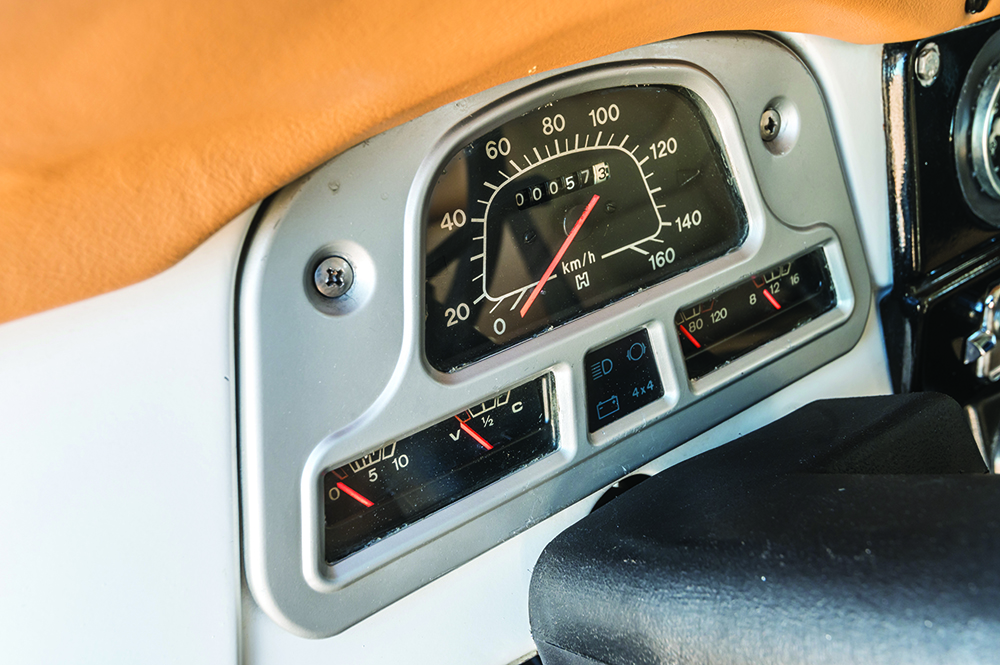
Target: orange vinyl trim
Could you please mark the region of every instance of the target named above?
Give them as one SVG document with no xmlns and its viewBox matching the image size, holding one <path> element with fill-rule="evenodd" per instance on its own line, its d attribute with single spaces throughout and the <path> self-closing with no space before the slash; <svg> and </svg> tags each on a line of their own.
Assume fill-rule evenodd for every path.
<svg viewBox="0 0 1000 665">
<path fill-rule="evenodd" d="M 0 4 L 0 234 L 0 322 L 136 283 L 173 265 L 244 208 L 351 145 L 445 103 L 513 79 L 674 36 L 712 30 L 784 30 L 819 34 L 859 43 L 906 41 L 934 34 L 998 13 L 997 1 L 983 14 L 967 18 L 962 0 L 823 0 L 818 2 L 718 0 L 712 4 L 687 0 L 502 0 L 404 2 L 381 0 L 235 2 L 231 0 L 55 0 L 36 2 L 8 0 Z"/>
</svg>

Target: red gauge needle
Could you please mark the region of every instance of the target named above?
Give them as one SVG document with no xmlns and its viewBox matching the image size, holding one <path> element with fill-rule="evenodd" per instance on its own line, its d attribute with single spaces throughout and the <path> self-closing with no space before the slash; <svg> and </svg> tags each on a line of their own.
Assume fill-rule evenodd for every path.
<svg viewBox="0 0 1000 665">
<path fill-rule="evenodd" d="M 346 485 L 342 482 L 337 482 L 336 487 L 362 504 L 366 507 L 372 507 L 374 503 Z"/>
<path fill-rule="evenodd" d="M 762 292 L 766 299 L 774 306 L 776 310 L 780 310 L 781 308 L 780 304 L 776 300 L 770 292 L 766 288 Z"/>
<path fill-rule="evenodd" d="M 490 444 L 481 436 L 469 427 L 466 423 L 461 421 L 458 416 L 454 416 L 460 425 L 460 428 L 468 434 L 487 450 L 492 450 L 493 446 Z"/>
<path fill-rule="evenodd" d="M 691 333 L 681 325 L 677 325 L 679 329 L 686 337 L 698 350 L 701 346 Z"/>
<path fill-rule="evenodd" d="M 540 279 L 522 307 L 519 315 L 523 318 L 552 274 L 556 267 L 575 238 L 583 224 L 593 209 L 600 197 L 601 196 L 595 194 L 587 205 L 580 217 L 576 222 L 552 261 Z"/>
</svg>

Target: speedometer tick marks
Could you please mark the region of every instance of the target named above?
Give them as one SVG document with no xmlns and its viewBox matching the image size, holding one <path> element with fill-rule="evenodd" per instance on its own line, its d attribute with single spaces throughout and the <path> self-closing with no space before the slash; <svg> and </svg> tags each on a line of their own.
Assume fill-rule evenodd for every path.
<svg viewBox="0 0 1000 665">
<path fill-rule="evenodd" d="M 514 311 L 514 310 L 520 302 L 524 295 L 527 289 L 527 287 L 521 290 L 517 298 L 514 302 L 509 311 Z"/>
<path fill-rule="evenodd" d="M 746 235 L 746 218 L 719 145 L 707 131 L 696 107 L 671 102 L 684 96 L 668 87 L 642 86 L 583 93 L 559 107 L 561 117 L 547 105 L 512 119 L 458 149 L 435 185 L 424 221 L 429 240 L 426 255 L 428 297 L 439 307 L 426 316 L 426 351 L 434 367 L 448 371 L 475 361 L 701 264 L 740 245 Z M 569 245 L 565 243 L 595 193 L 599 199 Z M 479 185 L 491 167 L 500 178 Z M 491 440 L 490 433 L 469 420 L 468 425 Z M 645 163 L 656 161 L 656 172 L 646 171 Z M 452 418 L 450 435 L 457 435 L 460 429 Z M 771 311 L 775 308 L 758 292 L 757 297 Z M 693 220 L 677 234 L 686 215 Z M 686 183 L 682 197 L 677 196 L 680 183 Z M 511 148 L 523 148 L 521 160 Z M 460 228 L 467 221 L 477 224 L 471 228 Z M 565 245 L 557 262 L 554 254 Z M 670 114 L 669 128 L 662 120 Z M 613 105 L 604 97 L 613 94 Z"/>
</svg>

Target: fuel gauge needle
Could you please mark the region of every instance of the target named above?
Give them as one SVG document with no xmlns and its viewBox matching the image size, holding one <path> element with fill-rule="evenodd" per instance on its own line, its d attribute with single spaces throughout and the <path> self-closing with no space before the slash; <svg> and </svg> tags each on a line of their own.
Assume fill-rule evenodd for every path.
<svg viewBox="0 0 1000 665">
<path fill-rule="evenodd" d="M 487 442 L 487 441 L 464 422 L 459 419 L 457 415 L 454 417 L 458 420 L 461 429 L 471 436 L 475 440 L 487 450 L 492 450 L 493 446 Z"/>
<path fill-rule="evenodd" d="M 593 209 L 600 197 L 601 196 L 595 194 L 587 205 L 580 217 L 576 222 L 552 261 L 538 282 L 521 309 L 519 315 L 523 318 L 552 274 L 556 267 L 575 238 L 583 224 Z"/>
</svg>

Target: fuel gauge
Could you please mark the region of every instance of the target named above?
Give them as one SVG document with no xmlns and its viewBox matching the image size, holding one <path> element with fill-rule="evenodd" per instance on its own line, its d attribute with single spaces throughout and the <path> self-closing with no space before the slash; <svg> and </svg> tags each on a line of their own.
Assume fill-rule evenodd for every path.
<svg viewBox="0 0 1000 665">
<path fill-rule="evenodd" d="M 735 359 L 801 326 L 833 308 L 837 300 L 824 250 L 817 250 L 794 260 L 768 269 L 708 300 L 683 309 L 676 314 L 675 323 L 689 376 L 693 380 L 701 377 Z"/>
<path fill-rule="evenodd" d="M 551 376 L 542 377 L 492 397 L 408 437 L 384 444 L 366 455 L 326 473 L 323 480 L 326 530 L 325 541 L 327 562 L 333 563 L 551 453 L 557 446 L 551 410 Z"/>
</svg>

